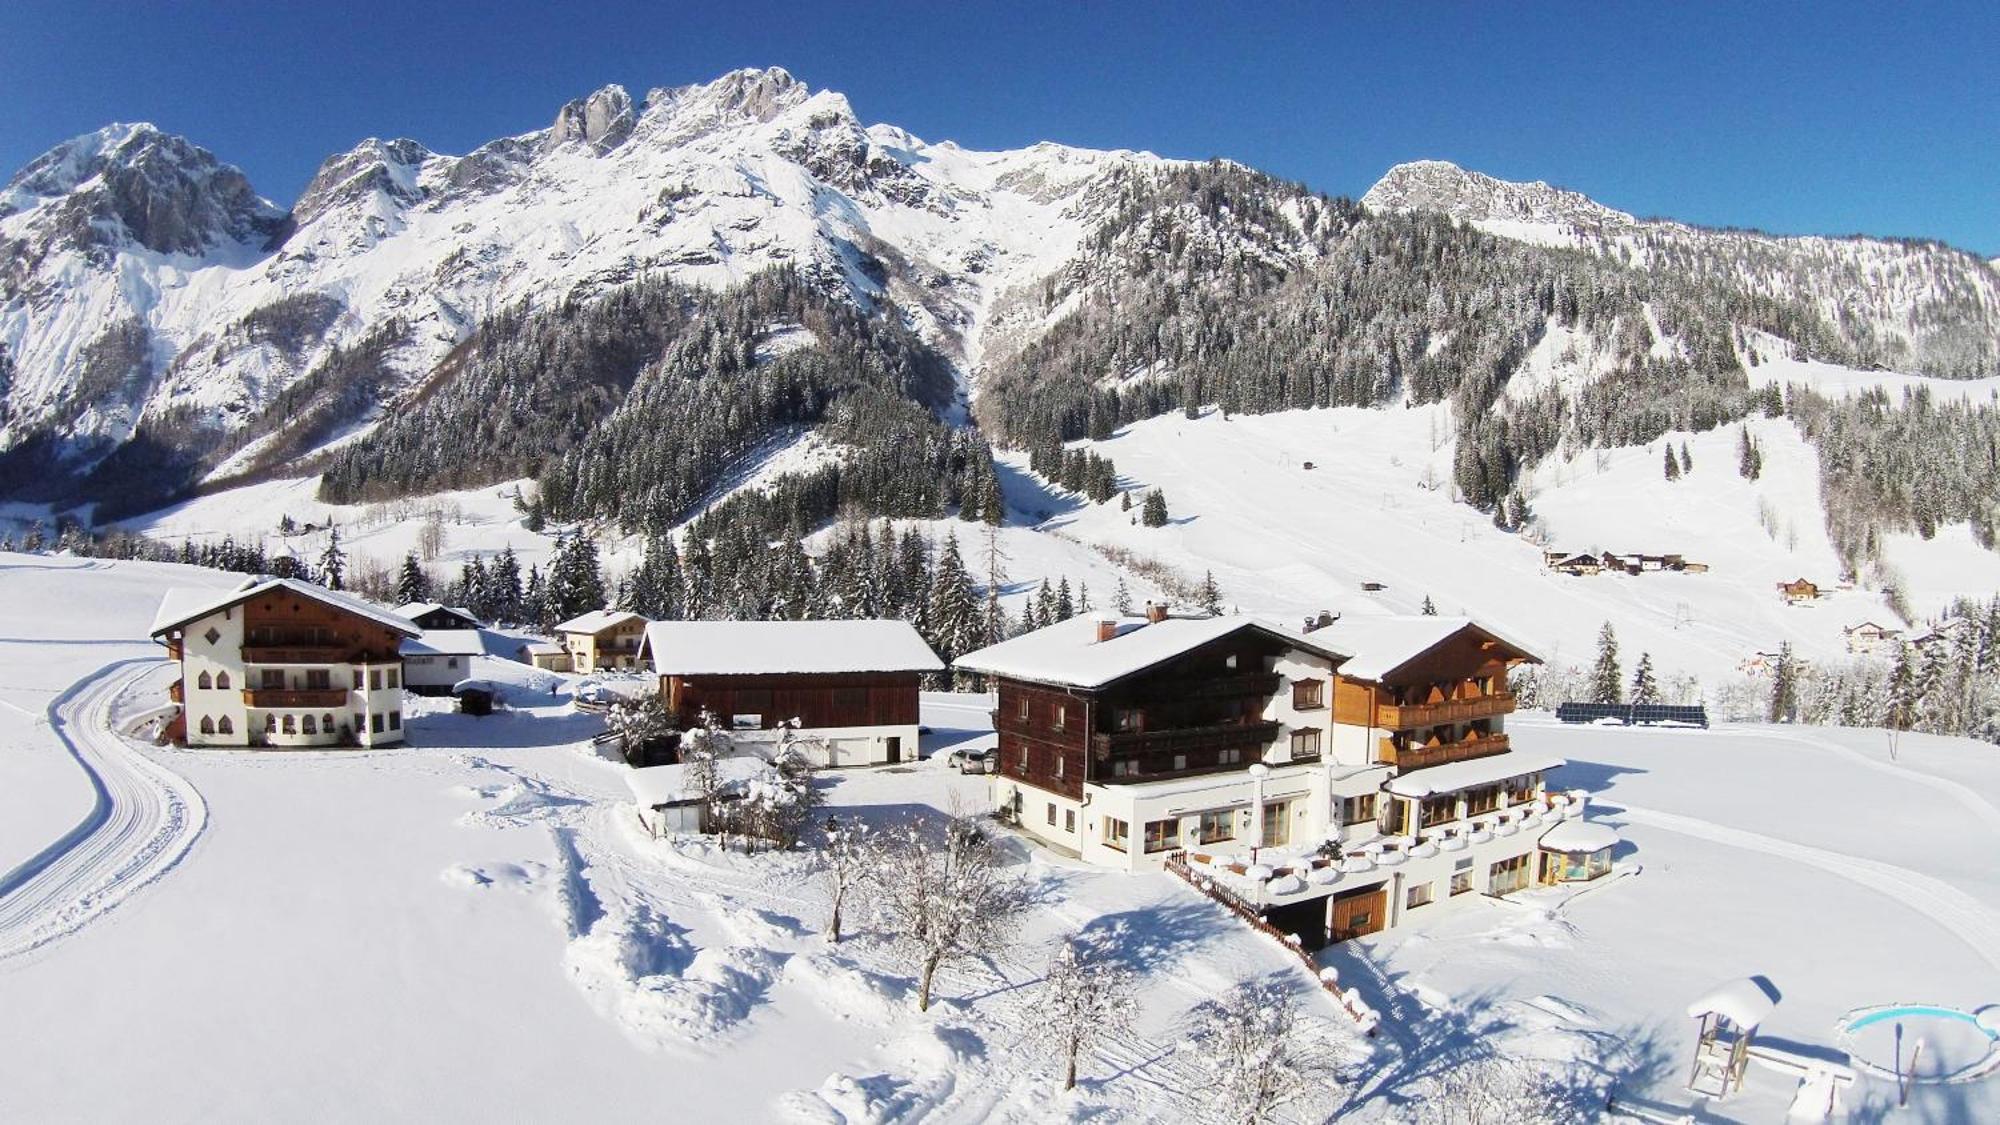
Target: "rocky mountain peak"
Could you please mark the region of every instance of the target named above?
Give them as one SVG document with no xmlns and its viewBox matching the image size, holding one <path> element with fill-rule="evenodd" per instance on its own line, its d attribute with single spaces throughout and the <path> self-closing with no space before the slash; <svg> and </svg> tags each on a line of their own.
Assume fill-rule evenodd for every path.
<svg viewBox="0 0 2000 1125">
<path fill-rule="evenodd" d="M 435 156 L 424 145 L 405 137 L 387 141 L 371 137 L 344 153 L 325 159 L 301 195 L 293 210 L 295 224 L 303 226 L 340 203 L 377 191 L 400 206 L 416 202 L 422 195 L 415 178 L 424 163 Z"/>
<path fill-rule="evenodd" d="M 548 134 L 547 147 L 552 148 L 571 143 L 584 143 L 600 154 L 618 146 L 631 135 L 636 119 L 632 98 L 622 86 L 612 84 L 601 88 L 585 98 L 571 101 L 563 106 Z"/>
<path fill-rule="evenodd" d="M 1634 217 L 1602 205 L 1581 194 L 1538 181 L 1522 183 L 1505 181 L 1440 160 L 1424 160 L 1395 165 L 1361 199 L 1363 205 L 1378 211 L 1438 211 L 1465 222 L 1515 222 L 1564 224 L 1581 228 L 1621 227 L 1635 223 Z"/>
<path fill-rule="evenodd" d="M 62 143 L 29 164 L 9 181 L 0 212 L 9 213 L 50 205 L 54 224 L 48 235 L 83 246 L 117 242 L 121 234 L 155 252 L 199 255 L 225 241 L 263 245 L 283 230 L 286 213 L 255 194 L 243 173 L 194 143 L 146 124 L 114 124 Z"/>
</svg>

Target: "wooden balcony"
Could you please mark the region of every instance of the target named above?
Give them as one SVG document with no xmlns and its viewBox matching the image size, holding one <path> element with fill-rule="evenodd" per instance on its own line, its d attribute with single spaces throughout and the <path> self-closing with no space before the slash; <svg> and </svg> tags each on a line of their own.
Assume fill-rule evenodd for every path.
<svg viewBox="0 0 2000 1125">
<path fill-rule="evenodd" d="M 255 708 L 323 708 L 346 707 L 348 692 L 343 689 L 244 689 L 242 693 L 246 705 Z"/>
<path fill-rule="evenodd" d="M 1250 697 L 1269 697 L 1279 690 L 1282 680 L 1276 673 L 1254 671 L 1232 673 L 1224 675 L 1181 678 L 1161 682 L 1151 689 L 1160 698 L 1175 702 Z"/>
<path fill-rule="evenodd" d="M 1275 722 L 1254 722 L 1192 727 L 1153 731 L 1095 734 L 1092 738 L 1092 749 L 1100 757 L 1111 755 L 1127 755 L 1214 749 L 1261 747 L 1276 737 L 1281 725 Z"/>
<path fill-rule="evenodd" d="M 257 646 L 245 645 L 241 651 L 245 664 L 275 664 L 304 665 L 348 663 L 351 651 L 343 646 L 331 645 L 305 646 Z"/>
<path fill-rule="evenodd" d="M 1482 697 L 1417 704 L 1382 704 L 1377 711 L 1377 726 L 1384 729 L 1410 729 L 1425 726 L 1462 722 L 1504 715 L 1515 711 L 1515 696 L 1510 692 L 1497 692 Z"/>
<path fill-rule="evenodd" d="M 1382 740 L 1380 747 L 1380 761 L 1408 771 L 1499 754 L 1509 750 L 1509 738 L 1504 733 L 1431 746 L 1398 748 L 1389 740 Z"/>
</svg>

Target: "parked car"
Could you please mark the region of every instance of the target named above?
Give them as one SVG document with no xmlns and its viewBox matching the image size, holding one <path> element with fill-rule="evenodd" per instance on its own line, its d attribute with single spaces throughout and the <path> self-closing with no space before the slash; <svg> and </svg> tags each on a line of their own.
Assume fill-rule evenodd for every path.
<svg viewBox="0 0 2000 1125">
<path fill-rule="evenodd" d="M 948 759 L 962 774 L 981 774 L 991 772 L 993 761 L 994 751 L 986 748 L 962 748 L 951 752 Z"/>
</svg>

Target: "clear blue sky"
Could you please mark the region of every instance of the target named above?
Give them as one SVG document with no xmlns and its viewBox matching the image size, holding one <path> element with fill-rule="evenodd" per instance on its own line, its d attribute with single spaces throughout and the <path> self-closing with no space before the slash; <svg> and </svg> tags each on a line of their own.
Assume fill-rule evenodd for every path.
<svg viewBox="0 0 2000 1125">
<path fill-rule="evenodd" d="M 585 0 L 575 4 L 385 2 L 5 0 L 0 16 L 0 167 L 10 171 L 61 140 L 113 120 L 151 120 L 243 167 L 263 194 L 288 205 L 321 159 L 368 135 L 410 136 L 446 153 L 545 125 L 562 102 L 614 81 L 634 91 L 706 80 L 737 66 L 782 65 L 811 85 L 846 92 L 861 117 L 978 147 L 1008 147 L 1048 139 L 1086 146 L 1144 148 L 1175 157 L 1226 156 L 1332 193 L 1359 195 L 1392 163 L 1434 156 L 1510 179 L 1548 179 L 1632 212 L 1777 231 L 1932 236 L 1992 256 L 2000 244 L 2000 5 L 1556 3 L 1236 5 L 902 3 L 873 5 L 685 4 Z"/>
</svg>

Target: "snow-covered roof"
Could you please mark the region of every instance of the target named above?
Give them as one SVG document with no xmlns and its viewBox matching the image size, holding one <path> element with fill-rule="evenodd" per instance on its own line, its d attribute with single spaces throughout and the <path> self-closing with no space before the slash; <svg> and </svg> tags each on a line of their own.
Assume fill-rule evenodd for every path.
<svg viewBox="0 0 2000 1125">
<path fill-rule="evenodd" d="M 1388 782 L 1386 788 L 1396 795 L 1419 798 L 1450 792 L 1555 768 L 1564 764 L 1564 759 L 1553 755 L 1509 750 L 1498 754 L 1421 769 L 1399 775 Z"/>
<path fill-rule="evenodd" d="M 444 610 L 469 620 L 478 620 L 468 609 L 431 602 L 410 602 L 398 607 L 395 612 L 399 615 L 413 619 L 440 610 Z"/>
<path fill-rule="evenodd" d="M 1540 660 L 1525 646 L 1468 617 L 1427 615 L 1383 615 L 1375 616 L 1347 616 L 1313 632 L 1311 636 L 1353 656 L 1339 669 L 1343 676 L 1364 681 L 1379 681 L 1466 629 L 1476 629 L 1534 662 Z"/>
<path fill-rule="evenodd" d="M 954 663 L 958 668 L 1026 681 L 1089 689 L 1099 688 L 1151 668 L 1241 630 L 1254 628 L 1293 647 L 1322 655 L 1337 663 L 1347 657 L 1347 650 L 1317 633 L 1308 636 L 1288 627 L 1252 616 L 1174 617 L 1153 624 L 1143 617 L 1114 617 L 1118 632 L 1108 640 L 1098 641 L 1099 619 L 1092 615 L 1081 615 L 959 657 Z"/>
<path fill-rule="evenodd" d="M 520 645 L 520 650 L 535 655 L 562 655 L 565 651 L 562 646 L 550 641 L 528 641 Z"/>
<path fill-rule="evenodd" d="M 399 648 L 402 656 L 443 655 L 471 656 L 484 654 L 483 636 L 475 629 L 434 629 L 423 631 L 421 635 L 404 641 Z"/>
<path fill-rule="evenodd" d="M 1767 984 L 1758 978 L 1746 977 L 1722 983 L 1687 1007 L 1688 1016 L 1696 1018 L 1711 1014 L 1720 1015 L 1741 1029 L 1753 1030 L 1775 1009 L 1778 998 Z"/>
<path fill-rule="evenodd" d="M 643 807 L 651 807 L 695 799 L 698 795 L 685 789 L 686 767 L 684 763 L 630 769 L 624 776 L 635 803 Z M 724 784 L 746 780 L 760 771 L 765 764 L 763 759 L 754 756 L 723 757 L 715 761 L 717 780 Z"/>
<path fill-rule="evenodd" d="M 813 621 L 668 621 L 649 624 L 643 648 L 657 673 L 669 675 L 824 674 L 875 672 L 935 672 L 945 666 L 913 627 L 902 620 L 817 620 Z"/>
<path fill-rule="evenodd" d="M 494 681 L 481 678 L 468 678 L 456 682 L 451 690 L 454 695 L 464 694 L 470 692 L 478 692 L 497 695 L 500 689 Z"/>
<path fill-rule="evenodd" d="M 1616 846 L 1620 838 L 1614 829 L 1600 822 L 1577 819 L 1563 820 L 1540 837 L 1539 846 L 1547 850 L 1566 853 L 1589 853 Z"/>
<path fill-rule="evenodd" d="M 560 633 L 576 633 L 595 634 L 633 620 L 644 620 L 639 614 L 628 611 L 607 610 L 591 611 L 559 624 L 554 629 Z"/>
<path fill-rule="evenodd" d="M 219 594 L 211 590 L 169 589 L 156 615 L 149 635 L 156 637 L 163 633 L 270 591 L 283 589 L 362 617 L 409 636 L 419 635 L 420 631 L 409 619 L 347 594 L 295 579 L 266 577 L 249 579 L 233 590 Z"/>
</svg>

